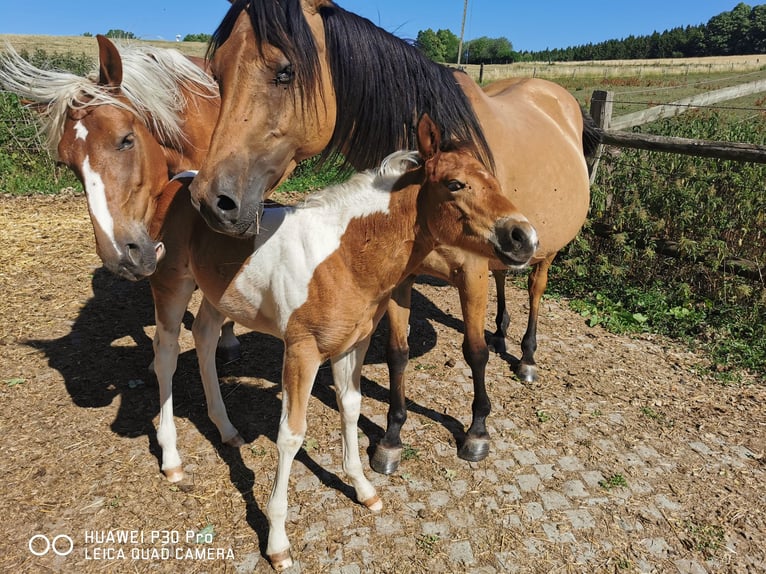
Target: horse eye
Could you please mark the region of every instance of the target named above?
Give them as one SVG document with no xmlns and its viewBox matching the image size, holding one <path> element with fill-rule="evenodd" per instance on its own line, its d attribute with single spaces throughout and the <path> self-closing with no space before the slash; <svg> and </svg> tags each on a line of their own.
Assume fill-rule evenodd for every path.
<svg viewBox="0 0 766 574">
<path fill-rule="evenodd" d="M 446 187 L 452 192 L 458 192 L 466 187 L 465 183 L 458 180 L 453 179 L 446 183 Z"/>
<path fill-rule="evenodd" d="M 122 151 L 124 150 L 128 150 L 133 148 L 135 143 L 135 137 L 133 133 L 128 133 L 123 139 L 118 146 L 118 150 Z"/>
<path fill-rule="evenodd" d="M 277 72 L 275 77 L 274 82 L 276 86 L 282 85 L 286 85 L 292 82 L 294 77 L 294 73 L 293 66 L 289 64 Z"/>
</svg>

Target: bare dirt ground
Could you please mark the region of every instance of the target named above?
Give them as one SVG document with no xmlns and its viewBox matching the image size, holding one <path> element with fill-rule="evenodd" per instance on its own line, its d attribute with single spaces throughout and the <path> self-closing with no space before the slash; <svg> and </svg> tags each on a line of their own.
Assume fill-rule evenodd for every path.
<svg viewBox="0 0 766 574">
<path fill-rule="evenodd" d="M 511 355 L 492 355 L 487 374 L 493 404 L 491 456 L 473 465 L 457 459 L 455 446 L 470 415 L 470 374 L 462 360 L 459 304 L 453 288 L 422 281 L 416 285 L 409 386 L 410 416 L 404 431 L 407 459 L 393 476 L 370 475 L 386 508 L 375 516 L 356 504 L 342 474 L 339 423 L 328 369 L 320 373 L 311 403 L 308 439 L 292 470 L 289 529 L 297 572 L 399 572 L 584 572 L 766 572 L 766 389 L 762 377 L 745 386 L 721 386 L 709 379 L 706 359 L 656 335 L 627 338 L 589 327 L 562 302 L 546 299 L 541 320 L 538 357 L 540 382 L 525 386 L 511 375 Z M 244 358 L 218 368 L 231 419 L 249 443 L 237 450 L 223 446 L 207 416 L 187 324 L 174 386 L 179 443 L 188 477 L 179 485 L 168 484 L 160 474 L 155 430 L 159 408 L 157 390 L 147 375 L 154 326 L 149 285 L 128 283 L 104 272 L 95 253 L 84 197 L 66 194 L 54 197 L 0 198 L 0 375 L 1 426 L 0 570 L 4 572 L 270 572 L 263 557 L 267 528 L 264 510 L 275 468 L 281 343 L 240 330 Z M 360 433 L 363 449 L 376 442 L 385 425 L 387 378 L 378 335 L 363 370 L 364 399 Z M 516 353 L 525 320 L 525 293 L 509 287 L 510 309 L 515 312 L 509 336 L 509 352 Z"/>
</svg>

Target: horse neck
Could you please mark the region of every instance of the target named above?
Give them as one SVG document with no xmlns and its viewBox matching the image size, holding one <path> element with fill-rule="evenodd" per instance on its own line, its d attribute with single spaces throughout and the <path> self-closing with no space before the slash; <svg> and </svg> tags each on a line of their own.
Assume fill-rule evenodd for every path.
<svg viewBox="0 0 766 574">
<path fill-rule="evenodd" d="M 389 283 L 389 287 L 393 287 L 418 267 L 436 244 L 423 220 L 425 214 L 420 213 L 418 200 L 421 184 L 416 171 L 405 175 L 398 183 L 398 188 L 390 193 L 388 212 L 385 216 L 374 214 L 367 217 L 352 220 L 344 237 L 354 238 L 341 248 L 348 251 L 343 260 L 352 261 L 354 266 L 365 270 L 365 280 L 373 279 L 373 285 L 381 285 Z"/>
</svg>

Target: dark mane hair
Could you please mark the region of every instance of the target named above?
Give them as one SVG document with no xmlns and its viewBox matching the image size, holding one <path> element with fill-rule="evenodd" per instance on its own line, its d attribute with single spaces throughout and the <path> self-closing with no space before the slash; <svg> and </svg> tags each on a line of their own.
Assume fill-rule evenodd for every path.
<svg viewBox="0 0 766 574">
<path fill-rule="evenodd" d="M 441 128 L 443 141 L 468 142 L 476 156 L 494 172 L 494 160 L 472 106 L 454 78 L 455 71 L 431 61 L 415 47 L 376 26 L 370 21 L 333 4 L 319 9 L 324 22 L 326 41 L 337 104 L 337 118 L 334 132 L 329 144 L 321 156 L 322 162 L 342 153 L 346 163 L 360 170 L 376 166 L 392 151 L 416 148 L 416 123 L 422 113 L 428 113 Z M 247 9 L 260 50 L 264 42 L 273 45 L 283 52 L 293 65 L 296 76 L 293 84 L 305 95 L 314 93 L 320 79 L 316 46 L 303 14 L 300 0 L 235 0 L 222 22 L 214 33 L 208 51 L 209 56 L 227 39 L 239 14 Z"/>
</svg>

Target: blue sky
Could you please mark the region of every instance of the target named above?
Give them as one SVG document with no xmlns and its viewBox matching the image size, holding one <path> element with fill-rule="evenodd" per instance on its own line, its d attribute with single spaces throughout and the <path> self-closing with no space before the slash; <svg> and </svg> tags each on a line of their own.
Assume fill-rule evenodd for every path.
<svg viewBox="0 0 766 574">
<path fill-rule="evenodd" d="M 646 35 L 675 27 L 705 23 L 713 16 L 733 9 L 739 0 L 614 0 L 610 3 L 589 4 L 572 0 L 469 0 L 465 34 L 466 41 L 481 36 L 509 38 L 515 50 L 539 51 L 548 48 L 560 48 L 634 35 Z M 207 0 L 196 2 L 177 0 L 139 0 L 94 2 L 90 0 L 41 0 L 31 3 L 4 0 L 0 9 L 0 34 L 80 35 L 84 33 L 105 33 L 111 29 L 126 30 L 141 38 L 173 40 L 178 34 L 212 33 L 230 5 L 226 0 Z M 465 0 L 337 0 L 344 8 L 368 18 L 383 28 L 404 38 L 413 38 L 423 29 L 449 29 L 459 36 Z M 752 6 L 762 2 L 745 2 Z"/>
</svg>

